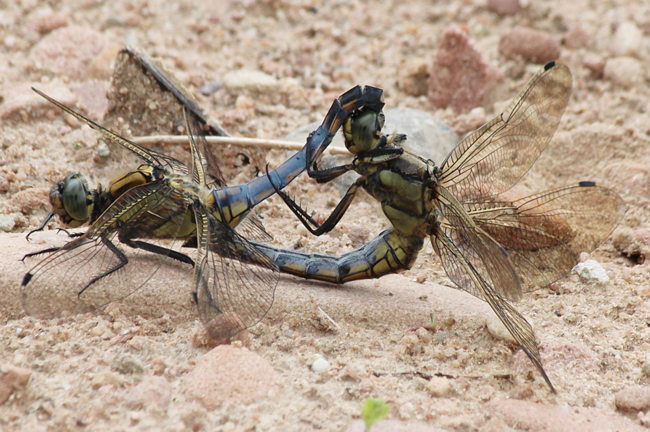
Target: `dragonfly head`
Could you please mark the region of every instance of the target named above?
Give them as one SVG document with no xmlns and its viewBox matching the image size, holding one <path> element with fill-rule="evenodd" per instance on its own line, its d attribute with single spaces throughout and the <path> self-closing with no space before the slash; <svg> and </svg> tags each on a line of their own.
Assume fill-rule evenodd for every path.
<svg viewBox="0 0 650 432">
<path fill-rule="evenodd" d="M 89 220 L 92 211 L 93 203 L 93 194 L 89 190 L 87 180 L 79 173 L 70 173 L 64 180 L 53 186 L 50 192 L 50 202 L 54 210 L 59 216 L 63 222 L 73 228 L 79 227 Z"/>
<path fill-rule="evenodd" d="M 377 112 L 371 109 L 365 109 L 351 116 L 345 121 L 344 128 L 345 144 L 348 150 L 353 154 L 358 156 L 363 154 L 376 148 L 379 143 L 381 136 L 381 130 L 385 122 L 385 118 L 382 111 Z"/>
</svg>

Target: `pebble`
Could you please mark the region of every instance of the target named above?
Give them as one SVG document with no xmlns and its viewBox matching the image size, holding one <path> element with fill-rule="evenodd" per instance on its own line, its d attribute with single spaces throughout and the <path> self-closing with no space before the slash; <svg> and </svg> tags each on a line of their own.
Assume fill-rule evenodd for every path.
<svg viewBox="0 0 650 432">
<path fill-rule="evenodd" d="M 27 17 L 26 27 L 35 31 L 43 35 L 51 32 L 59 28 L 66 26 L 68 17 L 67 15 L 49 10 L 50 11 L 36 11 Z"/>
<path fill-rule="evenodd" d="M 650 251 L 650 232 L 644 229 L 639 228 L 619 227 L 612 235 L 612 243 L 617 250 L 623 254 L 635 258 L 638 264 L 643 264 L 646 256 Z"/>
<path fill-rule="evenodd" d="M 214 80 L 206 83 L 202 86 L 201 86 L 199 90 L 203 95 L 207 96 L 215 93 L 220 90 L 223 86 L 223 82 L 219 80 Z"/>
<path fill-rule="evenodd" d="M 399 67 L 397 83 L 399 88 L 406 93 L 412 96 L 422 96 L 427 94 L 429 77 L 429 63 L 425 58 L 417 57 L 415 58 L 409 58 L 403 66 Z"/>
<path fill-rule="evenodd" d="M 595 260 L 586 260 L 586 261 L 579 263 L 573 268 L 572 272 L 578 275 L 583 282 L 588 283 L 593 283 L 601 285 L 609 283 L 610 279 L 605 269 Z"/>
<path fill-rule="evenodd" d="M 641 57 L 644 53 L 644 44 L 643 33 L 632 21 L 625 21 L 620 23 L 611 38 L 609 44 L 609 50 L 612 55 L 616 57 L 621 56 Z"/>
<path fill-rule="evenodd" d="M 314 361 L 311 366 L 312 371 L 316 373 L 320 373 L 323 372 L 328 369 L 329 365 L 329 362 L 322 357 L 320 357 Z"/>
<path fill-rule="evenodd" d="M 486 60 L 479 50 L 477 50 L 467 34 L 459 26 L 452 26 L 443 32 L 438 50 L 434 60 L 429 83 L 428 97 L 437 107 L 442 108 L 452 107 L 458 113 L 465 113 L 484 102 L 490 95 L 501 75 L 497 67 Z"/>
<path fill-rule="evenodd" d="M 650 377 L 650 360 L 647 360 L 643 362 L 641 369 L 642 372 L 645 377 Z"/>
<path fill-rule="evenodd" d="M 15 366 L 8 364 L 0 365 L 0 405 L 4 404 L 9 398 L 15 390 L 26 386 L 32 374 L 32 371 L 28 369 Z"/>
<path fill-rule="evenodd" d="M 517 27 L 502 36 L 499 42 L 499 52 L 507 59 L 512 59 L 520 57 L 527 61 L 538 64 L 543 64 L 549 61 L 559 59 L 561 50 L 559 42 L 552 36 L 544 32 L 528 28 L 521 27 Z"/>
<path fill-rule="evenodd" d="M 621 57 L 615 57 L 607 59 L 604 69 L 604 77 L 614 83 L 624 88 L 629 88 L 635 86 L 643 81 L 643 67 L 640 61 L 632 57 L 623 56 Z"/>
<path fill-rule="evenodd" d="M 107 36 L 95 30 L 79 26 L 68 26 L 53 31 L 39 41 L 30 51 L 29 58 L 42 68 L 48 69 L 57 75 L 63 75 L 75 80 L 85 78 L 88 65 L 103 49 L 109 45 L 109 40 Z"/>
<path fill-rule="evenodd" d="M 494 12 L 502 16 L 513 15 L 519 12 L 523 9 L 519 1 L 520 0 L 487 0 L 487 8 L 489 11 Z"/>
<path fill-rule="evenodd" d="M 640 386 L 632 386 L 624 388 L 615 394 L 615 403 L 618 410 L 625 411 L 645 411 L 650 408 L 650 386 Z"/>
<path fill-rule="evenodd" d="M 199 360 L 197 365 L 188 375 L 182 384 L 184 391 L 198 400 L 208 409 L 215 409 L 227 402 L 231 404 L 249 404 L 261 399 L 270 397 L 279 390 L 280 377 L 269 363 L 258 355 L 245 348 L 236 348 L 230 345 L 220 345 L 207 353 Z"/>
<path fill-rule="evenodd" d="M 141 361 L 137 357 L 126 354 L 118 355 L 114 360 L 112 364 L 112 368 L 116 371 L 122 374 L 139 374 L 144 372 L 144 367 Z"/>
<path fill-rule="evenodd" d="M 575 50 L 582 48 L 588 45 L 590 38 L 589 34 L 579 25 L 572 25 L 568 30 L 564 37 L 563 42 L 566 47 L 570 49 Z"/>
<path fill-rule="evenodd" d="M 241 70 L 228 73 L 223 77 L 223 86 L 228 92 L 236 93 L 245 90 L 263 93 L 272 92 L 276 90 L 280 84 L 278 80 L 272 76 L 260 71 L 254 70 Z"/>
<path fill-rule="evenodd" d="M 488 331 L 494 338 L 510 343 L 516 343 L 516 341 L 512 335 L 498 317 L 493 313 L 491 313 L 486 316 L 485 321 Z"/>
<path fill-rule="evenodd" d="M 450 380 L 446 378 L 442 377 L 432 377 L 428 384 L 426 386 L 427 391 L 434 397 L 441 397 L 446 395 L 450 392 L 451 388 Z"/>
<path fill-rule="evenodd" d="M 170 384 L 165 378 L 158 376 L 149 376 L 131 390 L 126 398 L 126 403 L 129 408 L 134 409 L 141 409 L 145 407 L 152 406 L 161 411 L 166 410 L 170 402 L 172 393 Z"/>
<path fill-rule="evenodd" d="M 0 231 L 9 232 L 13 230 L 15 226 L 15 218 L 13 215 L 7 214 L 0 214 Z"/>
<path fill-rule="evenodd" d="M 15 193 L 11 200 L 11 204 L 21 211 L 25 215 L 31 214 L 34 210 L 48 207 L 49 203 L 49 190 L 45 188 L 31 188 Z"/>
<path fill-rule="evenodd" d="M 487 411 L 496 417 L 502 418 L 508 427 L 531 432 L 566 431 L 579 432 L 606 432 L 615 431 L 638 432 L 646 430 L 626 417 L 609 413 L 598 408 L 588 408 L 573 406 L 563 406 L 551 405 L 512 399 L 497 399 L 484 404 Z"/>
</svg>

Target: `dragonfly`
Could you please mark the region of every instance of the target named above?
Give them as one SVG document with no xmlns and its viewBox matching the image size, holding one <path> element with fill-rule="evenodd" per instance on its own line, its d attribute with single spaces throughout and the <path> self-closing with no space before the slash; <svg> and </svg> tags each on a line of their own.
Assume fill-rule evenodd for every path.
<svg viewBox="0 0 650 432">
<path fill-rule="evenodd" d="M 518 182 L 545 148 L 555 132 L 569 100 L 573 80 L 568 67 L 558 62 L 549 62 L 535 75 L 504 112 L 463 139 L 440 165 L 409 152 L 401 145 L 407 137 L 399 134 L 381 134 L 384 118 L 381 110 L 366 109 L 353 114 L 342 125 L 346 147 L 354 157 L 351 163 L 320 170 L 317 163 L 324 146 L 308 146 L 309 176 L 321 183 L 328 182 L 348 171 L 355 171 L 360 175 L 327 219 L 320 223 L 283 191 L 277 190 L 279 195 L 310 232 L 319 235 L 330 232 L 339 222 L 361 187 L 381 203 L 382 209 L 392 226 L 358 250 L 337 257 L 320 254 L 310 254 L 258 245 L 281 270 L 301 277 L 341 284 L 353 280 L 374 278 L 411 269 L 428 236 L 448 276 L 460 288 L 486 301 L 538 370 L 551 390 L 556 392 L 543 367 L 532 325 L 509 302 L 519 300 L 524 292 L 545 286 L 567 274 L 578 261 L 579 253 L 592 251 L 610 234 L 625 213 L 625 206 L 619 195 L 588 180 L 515 200 L 506 199 L 501 195 Z"/>
<path fill-rule="evenodd" d="M 307 167 L 307 145 L 275 170 L 242 185 L 226 187 L 222 178 L 208 175 L 212 170 L 202 151 L 206 145 L 199 117 L 186 107 L 183 112 L 191 151 L 191 166 L 162 153 L 141 146 L 109 130 L 39 91 L 34 91 L 61 109 L 102 134 L 105 138 L 135 154 L 142 162 L 137 168 L 111 181 L 108 186 L 91 190 L 82 174 L 72 173 L 51 189 L 50 198 L 53 209 L 39 229 L 55 214 L 68 226 L 90 225 L 87 230 L 60 248 L 49 248 L 26 256 L 48 255 L 30 269 L 22 280 L 22 300 L 26 313 L 41 318 L 50 318 L 71 313 L 81 313 L 100 309 L 110 303 L 124 299 L 144 285 L 161 266 L 193 265 L 193 292 L 202 322 L 211 336 L 218 340 L 227 339 L 259 322 L 271 307 L 278 278 L 278 267 L 250 239 L 260 241 L 271 239 L 260 223 L 248 215 L 252 208 L 275 193 L 278 185 L 286 186 Z M 327 145 L 346 117 L 368 105 L 381 110 L 381 91 L 373 87 L 363 88 L 358 87 L 336 98 L 325 121 L 319 128 L 308 145 Z M 153 262 L 155 271 L 143 272 L 137 262 Z M 196 248 L 192 259 L 181 247 Z"/>
</svg>

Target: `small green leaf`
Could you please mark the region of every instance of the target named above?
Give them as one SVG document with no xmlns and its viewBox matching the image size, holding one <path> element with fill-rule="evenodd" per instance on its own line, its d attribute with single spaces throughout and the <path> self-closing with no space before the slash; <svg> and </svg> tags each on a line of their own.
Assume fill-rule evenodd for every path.
<svg viewBox="0 0 650 432">
<path fill-rule="evenodd" d="M 372 425 L 378 421 L 386 417 L 392 405 L 385 403 L 383 399 L 379 398 L 369 398 L 361 408 L 362 416 L 366 426 L 365 431 L 369 432 Z"/>
</svg>

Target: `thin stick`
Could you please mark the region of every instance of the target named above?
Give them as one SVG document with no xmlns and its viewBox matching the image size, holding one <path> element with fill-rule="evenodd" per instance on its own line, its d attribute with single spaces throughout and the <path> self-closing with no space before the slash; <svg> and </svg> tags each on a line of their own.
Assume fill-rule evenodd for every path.
<svg viewBox="0 0 650 432">
<path fill-rule="evenodd" d="M 340 330 L 341 330 L 341 327 L 327 314 L 319 307 L 318 308 L 318 309 L 330 322 Z"/>
<path fill-rule="evenodd" d="M 206 136 L 207 143 L 222 145 L 236 145 L 246 147 L 253 147 L 264 148 L 272 150 L 291 150 L 300 151 L 305 145 L 289 141 L 260 139 L 239 137 L 224 137 Z M 164 135 L 162 136 L 150 136 L 136 137 L 131 139 L 135 143 L 143 145 L 152 144 L 183 144 L 188 142 L 187 136 L 174 136 Z M 330 147 L 326 150 L 331 154 L 350 154 L 346 149 Z"/>
</svg>

